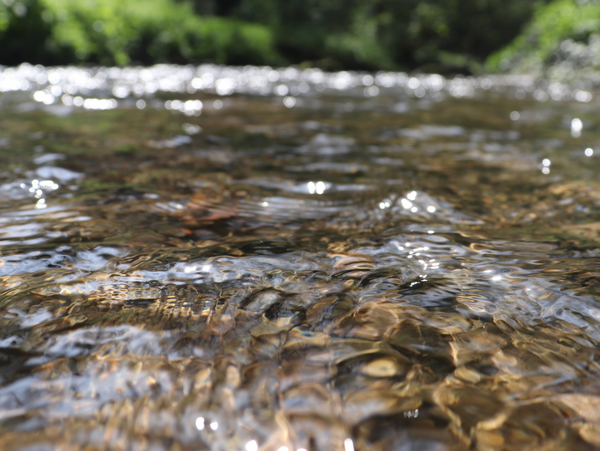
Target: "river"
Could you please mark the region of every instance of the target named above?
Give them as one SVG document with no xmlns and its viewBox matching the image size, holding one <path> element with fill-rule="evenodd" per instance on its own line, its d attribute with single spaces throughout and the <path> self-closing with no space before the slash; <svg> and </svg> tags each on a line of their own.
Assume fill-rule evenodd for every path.
<svg viewBox="0 0 600 451">
<path fill-rule="evenodd" d="M 165 65 L 146 68 L 52 68 L 26 65 L 0 69 L 0 450 L 208 450 L 212 451 L 513 450 L 600 449 L 600 180 L 599 98 L 589 85 L 569 86 L 521 76 L 456 77 L 394 73 L 323 72 L 317 69 Z"/>
</svg>

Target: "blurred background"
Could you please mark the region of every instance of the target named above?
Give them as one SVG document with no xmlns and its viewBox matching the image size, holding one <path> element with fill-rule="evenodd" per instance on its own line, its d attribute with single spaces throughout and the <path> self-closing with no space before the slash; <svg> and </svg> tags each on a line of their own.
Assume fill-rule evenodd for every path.
<svg viewBox="0 0 600 451">
<path fill-rule="evenodd" d="M 486 72 L 525 72 L 540 75 L 548 74 L 565 77 L 575 68 L 592 71 L 600 67 L 600 2 L 594 0 L 236 0 L 0 0 L 0 65 L 15 65 L 25 62 L 48 65 L 80 64 L 93 65 L 148 65 L 158 63 L 218 63 L 234 65 L 296 65 L 334 70 L 351 69 L 475 74 Z"/>
</svg>

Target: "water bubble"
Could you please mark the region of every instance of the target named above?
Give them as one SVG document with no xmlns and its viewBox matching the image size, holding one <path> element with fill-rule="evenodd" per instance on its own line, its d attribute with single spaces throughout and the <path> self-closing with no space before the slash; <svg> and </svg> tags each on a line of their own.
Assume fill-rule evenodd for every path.
<svg viewBox="0 0 600 451">
<path fill-rule="evenodd" d="M 344 447 L 345 451 L 354 451 L 354 447 L 353 440 L 349 438 L 344 441 Z"/>
<path fill-rule="evenodd" d="M 317 182 L 315 187 L 316 189 L 316 193 L 320 195 L 321 194 L 323 194 L 326 188 L 326 186 L 324 182 L 320 181 L 318 182 Z"/>
<path fill-rule="evenodd" d="M 112 99 L 102 99 L 91 98 L 83 100 L 83 105 L 84 109 L 97 110 L 106 110 L 116 108 L 118 105 L 116 100 Z"/>
<path fill-rule="evenodd" d="M 284 105 L 288 108 L 290 108 L 294 107 L 296 103 L 296 99 L 294 97 L 288 96 L 289 97 L 285 97 L 283 101 Z"/>
<path fill-rule="evenodd" d="M 43 85 L 47 83 L 48 81 L 48 77 L 46 73 L 45 72 L 41 72 L 35 79 L 35 80 L 39 85 Z"/>
<path fill-rule="evenodd" d="M 144 109 L 146 106 L 146 102 L 143 100 L 141 99 L 136 102 L 136 107 L 139 109 Z"/>
<path fill-rule="evenodd" d="M 486 90 L 490 89 L 493 85 L 493 81 L 488 78 L 485 78 L 481 80 L 480 85 L 482 89 Z"/>
<path fill-rule="evenodd" d="M 41 91 L 36 91 L 33 96 L 34 100 L 38 102 L 43 102 L 45 98 L 46 95 L 45 92 Z"/>
<path fill-rule="evenodd" d="M 591 101 L 593 97 L 591 93 L 590 92 L 577 90 L 573 94 L 573 96 L 576 101 L 586 103 Z"/>
<path fill-rule="evenodd" d="M 247 451 L 258 451 L 258 445 L 256 441 L 254 440 L 252 440 L 247 443 L 246 442 L 245 449 Z"/>
<path fill-rule="evenodd" d="M 216 91 L 218 95 L 224 96 L 232 94 L 235 91 L 236 83 L 232 78 L 221 78 L 216 81 L 215 86 Z"/>
<path fill-rule="evenodd" d="M 199 133 L 203 130 L 200 126 L 193 124 L 188 123 L 184 123 L 182 126 L 183 130 L 189 135 L 194 135 Z"/>
<path fill-rule="evenodd" d="M 215 100 L 213 103 L 213 108 L 218 110 L 222 108 L 223 106 L 223 102 L 220 100 Z"/>
<path fill-rule="evenodd" d="M 551 160 L 550 160 L 546 158 L 546 159 L 543 160 L 542 163 L 543 166 L 547 167 L 551 166 Z"/>
<path fill-rule="evenodd" d="M 124 98 L 128 96 L 130 92 L 129 88 L 125 86 L 115 86 L 112 91 L 113 95 L 114 95 L 119 98 Z"/>
<path fill-rule="evenodd" d="M 274 90 L 275 94 L 279 96 L 285 96 L 288 94 L 289 90 L 289 88 L 285 85 L 281 84 L 281 85 L 276 86 Z"/>
<path fill-rule="evenodd" d="M 401 203 L 404 209 L 410 209 L 412 206 L 412 202 L 406 199 L 401 199 Z"/>
<path fill-rule="evenodd" d="M 514 111 L 510 113 L 510 119 L 514 121 L 516 121 L 520 119 L 520 113 L 516 111 Z"/>
<path fill-rule="evenodd" d="M 201 431 L 202 430 L 204 430 L 205 426 L 205 421 L 203 417 L 198 417 L 196 420 L 195 425 L 196 423 L 196 428 Z"/>
<path fill-rule="evenodd" d="M 43 189 L 48 189 L 55 190 L 59 188 L 59 185 L 53 181 L 51 180 L 44 180 L 40 182 L 39 183 L 39 187 Z"/>
<path fill-rule="evenodd" d="M 363 85 L 368 86 L 369 86 L 373 85 L 374 81 L 374 80 L 373 76 L 369 75 L 366 75 L 362 77 L 362 81 Z"/>
<path fill-rule="evenodd" d="M 218 422 L 211 422 L 210 425 L 209 425 L 212 430 L 215 431 L 217 430 L 219 425 L 218 426 Z"/>
<path fill-rule="evenodd" d="M 364 95 L 367 97 L 374 97 L 378 95 L 379 93 L 380 92 L 378 87 L 376 86 L 370 86 L 364 89 Z"/>
<path fill-rule="evenodd" d="M 408 80 L 407 86 L 411 89 L 417 89 L 420 85 L 420 81 L 416 78 L 413 77 Z"/>
<path fill-rule="evenodd" d="M 589 157 L 593 156 L 594 152 L 592 148 L 586 148 L 584 152 L 587 157 Z"/>
<path fill-rule="evenodd" d="M 301 82 L 298 86 L 298 90 L 299 92 L 304 94 L 308 92 L 309 92 L 310 88 L 308 84 L 305 82 Z"/>
<path fill-rule="evenodd" d="M 191 86 L 195 89 L 201 89 L 204 87 L 204 83 L 202 79 L 200 78 L 194 78 L 191 82 Z"/>
<path fill-rule="evenodd" d="M 547 93 L 541 89 L 536 89 L 533 94 L 533 97 L 537 100 L 541 102 L 545 102 L 549 97 Z"/>
<path fill-rule="evenodd" d="M 581 120 L 578 118 L 574 118 L 571 122 L 571 135 L 574 137 L 579 137 L 581 134 L 583 128 L 583 124 Z"/>
</svg>

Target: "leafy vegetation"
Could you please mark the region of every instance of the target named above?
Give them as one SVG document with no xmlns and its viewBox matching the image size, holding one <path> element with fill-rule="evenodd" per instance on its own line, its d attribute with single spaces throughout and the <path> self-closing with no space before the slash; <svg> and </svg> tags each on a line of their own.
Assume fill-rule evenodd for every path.
<svg viewBox="0 0 600 451">
<path fill-rule="evenodd" d="M 533 73 L 539 75 L 545 74 L 558 75 L 558 71 L 566 71 L 579 68 L 598 69 L 600 65 L 600 6 L 598 1 L 555 0 L 550 3 L 536 8 L 533 19 L 523 32 L 510 45 L 489 57 L 487 64 L 489 69 L 495 70 Z"/>
<path fill-rule="evenodd" d="M 175 62 L 180 63 L 206 61 L 229 64 L 276 64 L 280 59 L 275 49 L 271 32 L 264 26 L 242 22 L 234 18 L 212 17 L 202 17 L 195 14 L 189 3 L 176 3 L 171 0 L 152 0 L 151 4 L 144 0 L 19 0 L 10 6 L 3 5 L 0 16 L 8 18 L 0 32 L 0 53 L 3 63 L 14 64 L 24 61 L 48 64 L 61 64 L 79 62 L 92 62 L 107 65 L 115 64 L 122 65 L 133 63 L 149 64 L 159 62 Z M 25 8 L 26 14 L 18 15 L 19 6 Z"/>
<path fill-rule="evenodd" d="M 213 62 L 229 64 L 302 64 L 334 69 L 397 69 L 448 72 L 479 72 L 487 56 L 512 41 L 530 18 L 534 7 L 540 0 L 192 0 L 1 0 L 0 5 L 0 64 L 17 64 L 23 61 L 46 64 L 91 63 L 124 65 L 133 63 L 148 64 L 159 62 Z"/>
<path fill-rule="evenodd" d="M 273 31 L 281 53 L 289 60 L 296 62 L 303 60 L 332 62 L 341 67 L 397 69 L 413 69 L 445 71 L 476 71 L 489 54 L 507 44 L 519 33 L 530 17 L 536 0 L 323 0 L 239 0 L 234 8 L 230 6 L 229 13 L 248 21 L 263 23 Z"/>
</svg>

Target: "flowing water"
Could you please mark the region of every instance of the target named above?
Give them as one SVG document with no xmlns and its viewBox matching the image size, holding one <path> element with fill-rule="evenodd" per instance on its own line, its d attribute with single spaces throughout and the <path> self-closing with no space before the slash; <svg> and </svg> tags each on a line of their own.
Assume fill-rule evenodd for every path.
<svg viewBox="0 0 600 451">
<path fill-rule="evenodd" d="M 153 68 L 109 69 L 48 68 L 24 65 L 0 73 L 0 450 L 238 450 L 242 451 L 417 450 L 583 450 L 600 448 L 600 180 L 600 104 L 590 88 L 514 78 L 444 78 L 434 75 L 336 73 L 294 69 L 158 66 Z"/>
</svg>

